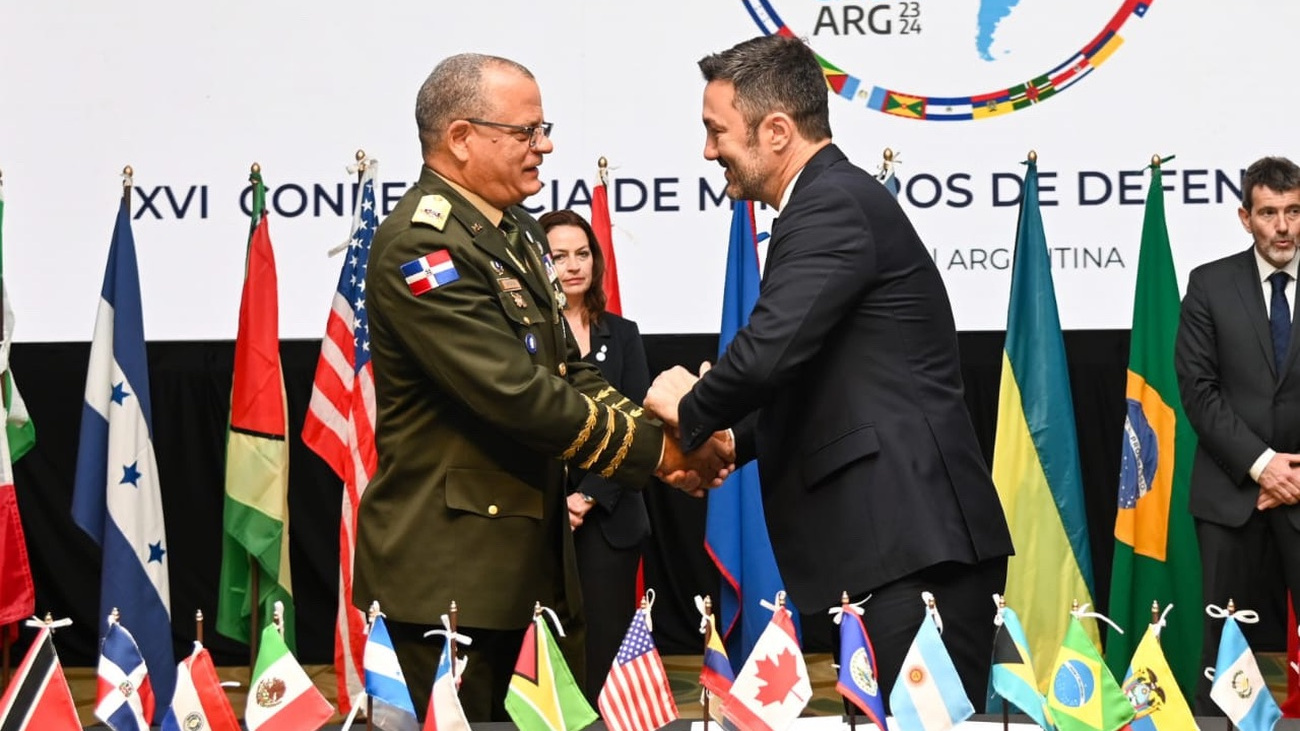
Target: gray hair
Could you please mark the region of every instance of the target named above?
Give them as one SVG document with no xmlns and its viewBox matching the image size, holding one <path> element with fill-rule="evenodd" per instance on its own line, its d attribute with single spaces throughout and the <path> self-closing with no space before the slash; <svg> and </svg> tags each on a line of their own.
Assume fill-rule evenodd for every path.
<svg viewBox="0 0 1300 731">
<path fill-rule="evenodd" d="M 732 83 L 735 88 L 735 105 L 745 118 L 751 138 L 763 118 L 772 112 L 784 112 L 792 118 L 800 134 L 809 141 L 818 142 L 831 137 L 829 118 L 828 86 L 815 53 L 801 39 L 776 35 L 757 37 L 740 43 L 727 50 L 704 57 L 697 63 L 706 82 L 723 81 Z"/>
<path fill-rule="evenodd" d="M 436 66 L 421 86 L 417 95 L 415 115 L 422 150 L 426 153 L 436 145 L 447 126 L 453 121 L 482 115 L 489 112 L 493 101 L 485 96 L 482 86 L 483 71 L 490 67 L 500 67 L 514 71 L 530 79 L 534 78 L 531 72 L 521 64 L 501 57 L 474 53 L 463 53 L 446 58 Z"/>
</svg>

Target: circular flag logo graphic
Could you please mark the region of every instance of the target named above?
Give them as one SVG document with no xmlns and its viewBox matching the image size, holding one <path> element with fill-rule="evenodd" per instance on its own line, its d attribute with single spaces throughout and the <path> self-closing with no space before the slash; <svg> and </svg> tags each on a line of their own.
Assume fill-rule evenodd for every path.
<svg viewBox="0 0 1300 731">
<path fill-rule="evenodd" d="M 1072 658 L 1061 665 L 1052 681 L 1051 691 L 1056 700 L 1062 705 L 1068 708 L 1078 708 L 1084 706 L 1092 697 L 1095 691 L 1094 677 L 1084 662 Z"/>
<path fill-rule="evenodd" d="M 1130 21 L 1143 18 L 1154 0 L 913 0 L 889 2 L 858 2 L 854 0 L 742 0 L 749 15 L 764 33 L 805 38 L 816 53 L 832 92 L 868 109 L 908 119 L 932 121 L 962 121 L 1003 115 L 1033 106 L 1060 93 L 1087 77 L 1121 46 Z M 859 77 L 852 69 L 866 70 Z"/>
</svg>

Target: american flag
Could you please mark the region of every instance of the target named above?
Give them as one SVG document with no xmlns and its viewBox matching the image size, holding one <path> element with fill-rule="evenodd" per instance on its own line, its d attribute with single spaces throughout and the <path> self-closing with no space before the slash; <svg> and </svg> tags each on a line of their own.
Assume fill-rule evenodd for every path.
<svg viewBox="0 0 1300 731">
<path fill-rule="evenodd" d="M 678 712 L 661 659 L 650 633 L 649 609 L 643 605 L 636 613 L 620 647 L 598 699 L 600 713 L 609 731 L 653 731 L 677 719 Z"/>
<path fill-rule="evenodd" d="M 364 687 L 363 659 L 365 642 L 365 615 L 352 604 L 353 562 L 358 504 L 377 466 L 374 433 L 376 412 L 367 310 L 365 306 L 365 277 L 371 244 L 378 222 L 375 204 L 374 180 L 378 162 L 369 160 L 362 175 L 350 239 L 326 327 L 303 431 L 303 442 L 326 461 L 344 483 L 340 539 L 340 565 L 339 598 L 335 634 L 335 667 L 338 680 L 338 703 L 344 714 L 350 709 L 351 699 Z"/>
</svg>

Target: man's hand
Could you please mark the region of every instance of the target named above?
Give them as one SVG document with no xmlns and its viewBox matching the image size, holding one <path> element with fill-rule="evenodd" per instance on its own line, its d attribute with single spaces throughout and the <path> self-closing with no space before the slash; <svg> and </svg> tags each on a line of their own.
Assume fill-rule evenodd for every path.
<svg viewBox="0 0 1300 731">
<path fill-rule="evenodd" d="M 645 398 L 644 405 L 650 412 L 670 426 L 675 428 L 679 425 L 678 404 L 685 395 L 690 392 L 699 378 L 680 366 L 676 366 L 659 374 L 650 387 Z M 709 370 L 709 363 L 703 363 L 700 370 L 700 377 Z"/>
<path fill-rule="evenodd" d="M 1283 504 L 1292 505 L 1300 501 L 1300 468 L 1296 468 L 1300 461 L 1300 455 L 1280 452 L 1273 456 L 1261 473 L 1258 482 L 1261 488 L 1256 508 L 1263 510 Z"/>
<path fill-rule="evenodd" d="M 575 530 L 583 524 L 586 515 L 593 506 L 594 502 L 588 502 L 583 494 L 579 492 L 571 493 L 567 496 L 567 505 L 571 530 Z"/>
<path fill-rule="evenodd" d="M 719 487 L 734 469 L 734 443 L 729 432 L 718 432 L 700 447 L 689 453 L 683 453 L 675 433 L 666 429 L 664 435 L 664 454 L 656 473 L 663 481 L 696 497 L 702 497 L 707 489 Z"/>
</svg>

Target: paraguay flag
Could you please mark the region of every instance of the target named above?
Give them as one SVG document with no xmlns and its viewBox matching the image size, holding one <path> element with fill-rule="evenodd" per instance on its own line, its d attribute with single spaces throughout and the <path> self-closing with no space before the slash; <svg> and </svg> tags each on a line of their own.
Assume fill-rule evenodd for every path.
<svg viewBox="0 0 1300 731">
<path fill-rule="evenodd" d="M 375 616 L 364 650 L 365 689 L 372 701 L 371 719 L 375 727 L 384 731 L 415 731 L 418 727 L 414 706 L 395 652 L 393 644 L 382 616 Z"/>
<path fill-rule="evenodd" d="M 114 619 L 110 618 L 98 663 L 97 703 L 94 715 L 115 731 L 148 731 L 155 709 L 155 701 L 146 664 L 134 639 L 128 631 Z"/>
<path fill-rule="evenodd" d="M 137 262 L 127 203 L 122 200 L 112 237 L 90 353 L 71 512 L 77 525 L 103 549 L 99 616 L 107 618 L 115 607 L 123 620 L 137 628 L 140 652 L 153 670 L 152 684 L 159 697 L 172 697 L 176 659 L 173 653 L 170 613 L 167 544 L 158 473 L 153 449 L 151 402 Z M 99 629 L 107 644 L 109 628 L 106 619 Z"/>
<path fill-rule="evenodd" d="M 210 655 L 200 642 L 194 642 L 194 651 L 177 666 L 176 690 L 162 723 L 162 731 L 241 731 L 240 724 L 220 682 Z"/>
</svg>

